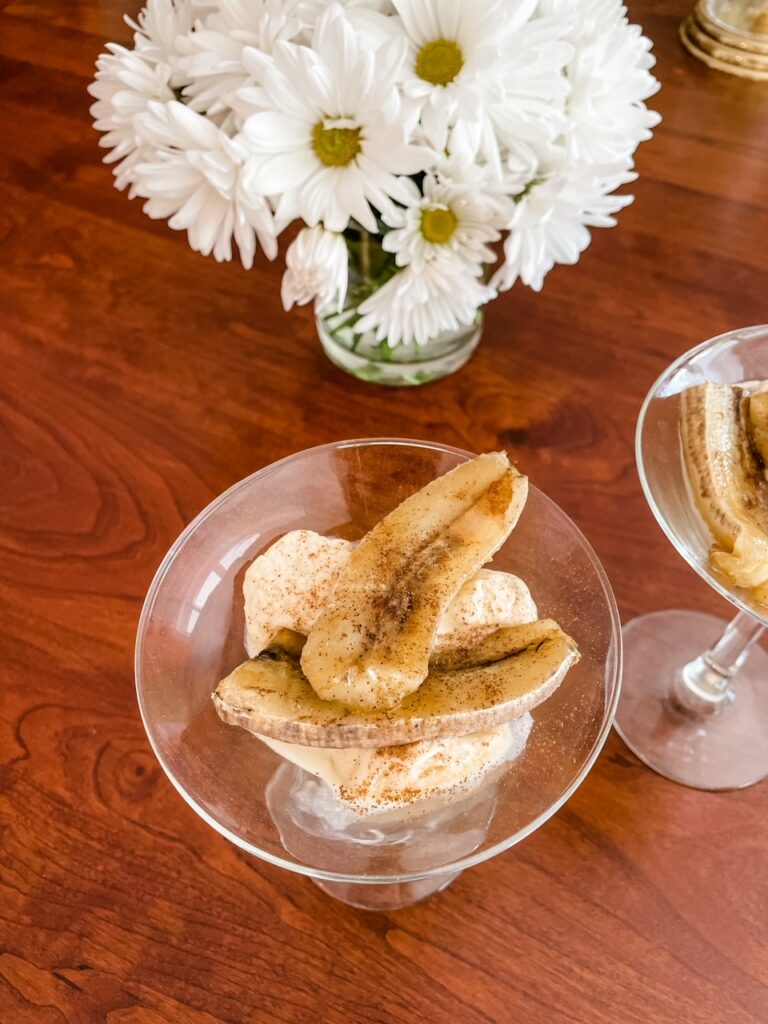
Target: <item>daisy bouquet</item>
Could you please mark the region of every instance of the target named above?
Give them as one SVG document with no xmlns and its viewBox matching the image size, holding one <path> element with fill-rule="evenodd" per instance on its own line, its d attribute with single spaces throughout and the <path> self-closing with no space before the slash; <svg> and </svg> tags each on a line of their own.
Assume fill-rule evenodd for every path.
<svg viewBox="0 0 768 1024">
<path fill-rule="evenodd" d="M 607 227 L 632 197 L 614 191 L 633 179 L 633 153 L 659 119 L 643 102 L 657 90 L 649 44 L 617 0 L 222 0 L 150 0 L 134 22 L 133 48 L 109 44 L 90 87 L 93 115 L 119 188 L 145 200 L 144 212 L 186 232 L 191 248 L 221 260 L 231 260 L 234 246 L 244 266 L 251 267 L 258 249 L 274 260 L 281 232 L 295 221 L 302 225 L 286 250 L 282 292 L 283 305 L 313 303 L 327 336 L 354 353 L 362 343 L 382 354 L 418 353 L 438 339 L 475 332 L 483 306 L 518 280 L 538 291 L 554 263 L 574 264 L 589 243 L 591 227 Z"/>
</svg>

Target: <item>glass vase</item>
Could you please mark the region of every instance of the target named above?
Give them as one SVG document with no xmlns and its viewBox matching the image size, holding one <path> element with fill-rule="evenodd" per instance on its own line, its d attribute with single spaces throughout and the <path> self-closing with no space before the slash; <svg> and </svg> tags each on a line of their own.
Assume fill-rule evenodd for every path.
<svg viewBox="0 0 768 1024">
<path fill-rule="evenodd" d="M 382 235 L 374 235 L 360 229 L 350 229 L 345 234 L 349 258 L 348 286 L 342 310 L 321 309 L 316 312 L 317 331 L 324 352 L 335 365 L 358 379 L 386 386 L 415 386 L 438 380 L 460 369 L 471 357 L 481 338 L 484 317 L 482 308 L 478 310 L 472 323 L 425 339 L 420 338 L 392 345 L 386 339 L 378 341 L 374 331 L 359 333 L 354 328 L 360 317 L 359 306 L 372 294 L 390 280 L 398 270 L 393 255 L 382 249 Z"/>
</svg>

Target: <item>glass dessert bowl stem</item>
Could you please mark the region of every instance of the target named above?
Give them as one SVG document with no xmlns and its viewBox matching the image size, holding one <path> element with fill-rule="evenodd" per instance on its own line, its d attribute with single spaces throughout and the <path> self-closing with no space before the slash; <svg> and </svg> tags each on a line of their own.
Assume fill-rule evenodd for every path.
<svg viewBox="0 0 768 1024">
<path fill-rule="evenodd" d="M 695 716 L 704 716 L 721 713 L 737 698 L 732 683 L 748 657 L 751 648 L 764 632 L 764 627 L 745 612 L 739 612 L 727 626 L 717 641 L 700 655 L 682 667 L 673 682 L 670 698 L 679 708 Z"/>
<path fill-rule="evenodd" d="M 461 872 L 453 872 L 414 881 L 385 883 L 386 884 L 337 882 L 312 879 L 315 885 L 328 895 L 347 904 L 364 910 L 385 911 L 401 909 L 423 901 L 429 897 L 443 891 L 458 877 Z"/>
<path fill-rule="evenodd" d="M 649 614 L 632 620 L 624 627 L 625 672 L 622 698 L 614 725 L 627 746 L 650 768 L 673 781 L 704 790 L 741 789 L 768 777 L 768 654 L 758 643 L 765 628 L 746 612 L 741 612 L 727 625 L 714 616 L 683 610 L 671 610 Z"/>
</svg>

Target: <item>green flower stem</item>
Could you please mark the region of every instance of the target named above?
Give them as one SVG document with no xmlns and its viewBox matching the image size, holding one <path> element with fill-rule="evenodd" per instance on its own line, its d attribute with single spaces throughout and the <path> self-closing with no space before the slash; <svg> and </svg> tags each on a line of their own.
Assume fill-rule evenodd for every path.
<svg viewBox="0 0 768 1024">
<path fill-rule="evenodd" d="M 368 231 L 364 229 L 361 232 L 361 275 L 366 286 L 371 287 L 373 283 L 371 279 L 370 241 L 370 235 Z"/>
<path fill-rule="evenodd" d="M 323 319 L 329 333 L 350 351 L 355 352 L 362 340 L 362 336 L 355 331 L 355 327 L 360 318 L 358 307 L 392 277 L 398 270 L 394 255 L 382 248 L 382 234 L 369 232 L 352 221 L 344 234 L 349 256 L 349 282 L 343 313 L 326 315 Z M 389 359 L 391 350 L 384 342 L 385 348 L 378 353 L 379 358 Z"/>
</svg>

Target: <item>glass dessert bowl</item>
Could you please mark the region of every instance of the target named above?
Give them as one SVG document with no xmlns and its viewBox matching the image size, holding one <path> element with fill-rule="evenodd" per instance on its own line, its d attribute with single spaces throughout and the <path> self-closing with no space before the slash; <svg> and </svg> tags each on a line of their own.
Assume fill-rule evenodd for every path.
<svg viewBox="0 0 768 1024">
<path fill-rule="evenodd" d="M 139 625 L 136 654 L 136 678 L 142 718 L 158 760 L 182 796 L 213 827 L 247 853 L 308 876 L 329 894 L 360 907 L 386 909 L 408 905 L 446 887 L 461 871 L 507 849 L 544 823 L 582 782 L 607 737 L 618 698 L 621 661 L 620 625 L 610 585 L 587 541 L 563 512 L 532 485 L 519 522 L 488 567 L 517 574 L 528 584 L 542 617 L 555 619 L 578 644 L 581 656 L 554 693 L 511 730 L 505 757 L 474 786 L 452 792 L 447 799 L 422 800 L 372 813 L 357 813 L 336 799 L 332 787 L 244 730 L 225 723 L 217 714 L 211 697 L 219 682 L 244 661 L 243 579 L 253 560 L 287 532 L 303 529 L 356 542 L 407 497 L 472 456 L 437 444 L 393 439 L 345 441 L 305 451 L 266 468 L 228 490 L 197 517 L 169 551 L 150 588 Z"/>
<path fill-rule="evenodd" d="M 737 408 L 712 400 L 704 413 L 701 401 L 689 398 L 706 387 L 754 383 L 768 380 L 768 326 L 756 326 L 723 334 L 687 352 L 672 364 L 653 385 L 641 409 L 636 432 L 636 457 L 641 483 L 652 512 L 676 550 L 714 590 L 739 610 L 731 623 L 709 614 L 679 609 L 652 613 L 632 620 L 624 628 L 624 675 L 622 700 L 617 713 L 616 729 L 632 751 L 659 774 L 697 789 L 720 790 L 747 787 L 768 775 L 768 654 L 759 641 L 768 622 L 768 605 L 759 599 L 759 584 L 768 573 L 768 566 L 758 553 L 751 566 L 755 588 L 738 587 L 732 575 L 720 570 L 739 560 L 719 548 L 714 531 L 729 517 L 712 505 L 718 495 L 708 474 L 716 471 L 722 489 L 729 466 L 730 429 L 741 430 Z M 752 515 L 747 506 L 751 504 L 761 518 L 766 511 L 765 494 L 745 493 L 766 486 L 764 462 L 745 435 L 753 481 L 736 481 L 738 504 L 746 496 L 747 526 Z M 681 429 L 681 415 L 692 417 Z"/>
</svg>

